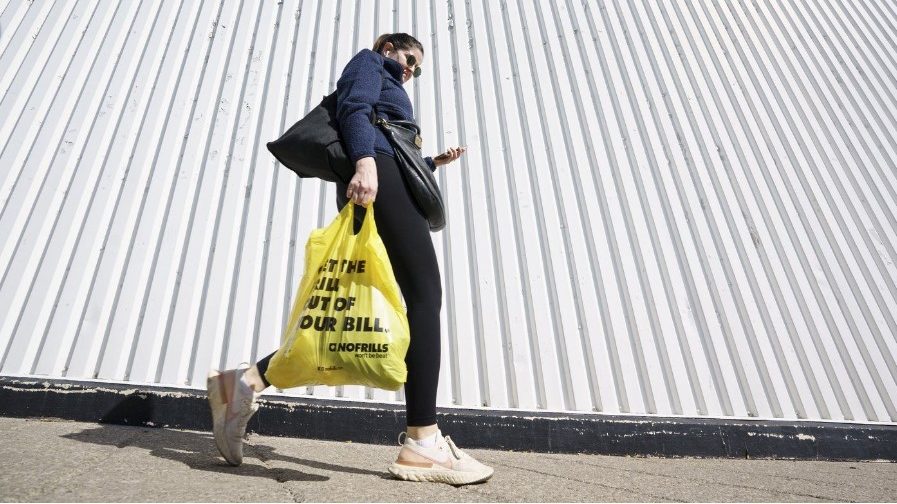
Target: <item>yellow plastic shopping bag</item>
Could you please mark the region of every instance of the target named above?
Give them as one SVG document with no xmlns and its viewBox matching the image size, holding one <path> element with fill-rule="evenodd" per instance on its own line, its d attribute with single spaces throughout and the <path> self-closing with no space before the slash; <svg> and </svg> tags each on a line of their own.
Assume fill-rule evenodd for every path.
<svg viewBox="0 0 897 504">
<path fill-rule="evenodd" d="M 406 380 L 407 370 L 404 361 L 410 339 L 406 311 L 385 247 L 378 234 L 373 214 L 373 204 L 367 207 L 361 230 L 353 235 L 354 203 L 349 201 L 329 226 L 313 230 L 306 245 L 304 274 L 296 295 L 288 324 L 283 333 L 281 346 L 270 361 L 265 377 L 273 385 L 282 389 L 307 385 L 339 385 L 356 384 L 396 391 Z"/>
</svg>

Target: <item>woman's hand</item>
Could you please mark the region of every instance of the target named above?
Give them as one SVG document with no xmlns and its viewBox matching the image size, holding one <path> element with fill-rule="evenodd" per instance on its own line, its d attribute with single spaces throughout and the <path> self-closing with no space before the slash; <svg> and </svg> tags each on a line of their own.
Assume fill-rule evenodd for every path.
<svg viewBox="0 0 897 504">
<path fill-rule="evenodd" d="M 356 172 L 348 185 L 346 196 L 357 204 L 366 207 L 375 200 L 378 188 L 378 178 L 375 158 L 371 157 L 360 158 L 356 163 Z"/>
<path fill-rule="evenodd" d="M 459 158 L 462 154 L 466 152 L 466 146 L 460 147 L 450 148 L 445 152 L 433 158 L 434 163 L 437 167 L 446 164 L 450 163 Z"/>
</svg>

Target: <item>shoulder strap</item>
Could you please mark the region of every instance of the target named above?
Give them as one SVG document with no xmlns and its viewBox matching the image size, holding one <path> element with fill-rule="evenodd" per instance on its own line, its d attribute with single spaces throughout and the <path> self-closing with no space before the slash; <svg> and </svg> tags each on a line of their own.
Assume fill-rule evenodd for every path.
<svg viewBox="0 0 897 504">
<path fill-rule="evenodd" d="M 378 115 L 376 103 L 372 106 L 371 119 L 372 124 L 376 123 Z M 383 84 L 385 81 L 385 75 L 381 67 L 381 81 L 380 92 L 382 93 Z M 378 102 L 379 100 L 379 94 L 378 96 Z"/>
</svg>

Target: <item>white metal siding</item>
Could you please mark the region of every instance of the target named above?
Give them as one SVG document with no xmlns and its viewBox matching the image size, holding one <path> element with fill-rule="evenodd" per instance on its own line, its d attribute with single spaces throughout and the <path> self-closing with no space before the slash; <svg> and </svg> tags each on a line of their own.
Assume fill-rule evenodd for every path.
<svg viewBox="0 0 897 504">
<path fill-rule="evenodd" d="M 471 147 L 463 159 L 436 171 L 447 203 L 448 227 L 434 236 L 444 282 L 439 405 L 615 413 L 896 422 L 897 389 L 897 169 L 897 6 L 888 0 L 804 0 L 428 1 L 397 0 L 49 1 L 0 0 L 0 369 L 3 374 L 107 380 L 204 388 L 207 370 L 255 360 L 276 349 L 300 277 L 306 236 L 336 216 L 332 184 L 298 178 L 277 164 L 264 147 L 332 90 L 346 61 L 384 32 L 412 32 L 426 45 L 423 77 L 407 85 L 430 156 L 457 144 Z M 355 387 L 314 387 L 283 393 L 400 402 L 403 394 Z"/>
</svg>

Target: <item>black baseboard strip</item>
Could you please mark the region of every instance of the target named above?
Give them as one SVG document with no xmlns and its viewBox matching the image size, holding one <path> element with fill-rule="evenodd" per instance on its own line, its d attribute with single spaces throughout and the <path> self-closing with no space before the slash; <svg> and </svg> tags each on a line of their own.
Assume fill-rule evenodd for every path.
<svg viewBox="0 0 897 504">
<path fill-rule="evenodd" d="M 643 417 L 590 414 L 562 414 L 524 411 L 440 408 L 437 413 L 440 430 L 459 439 L 463 447 L 540 452 L 679 457 L 774 458 L 823 460 L 874 460 L 897 461 L 897 425 L 887 425 L 816 422 Z M 211 431 L 211 416 L 204 391 L 96 382 L 0 376 L 0 417 L 52 417 L 78 421 Z M 404 428 L 404 406 L 309 398 L 263 398 L 259 411 L 250 421 L 248 430 L 257 434 L 393 445 Z"/>
</svg>

